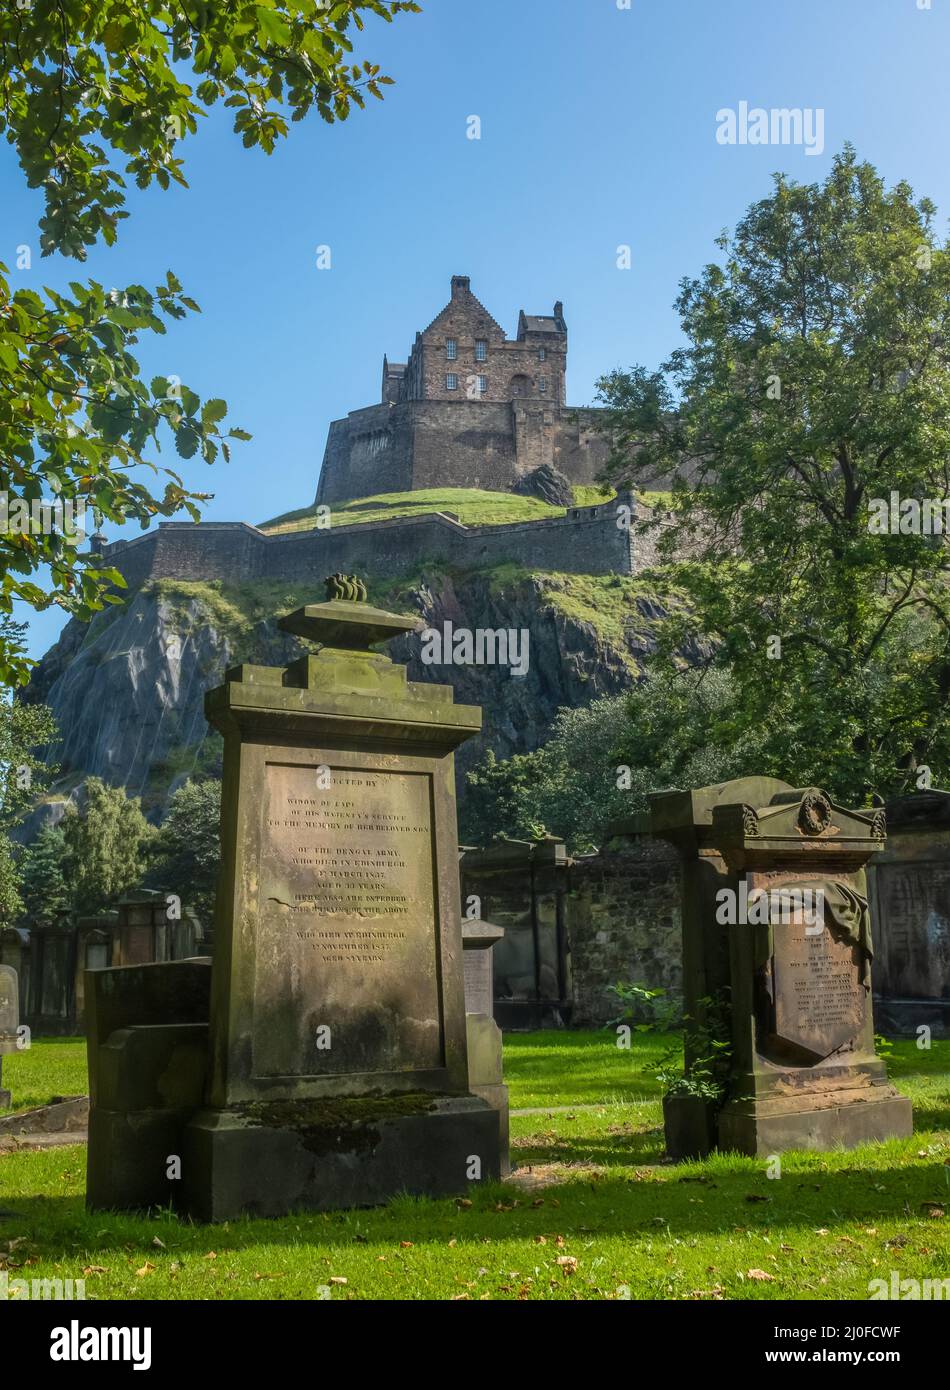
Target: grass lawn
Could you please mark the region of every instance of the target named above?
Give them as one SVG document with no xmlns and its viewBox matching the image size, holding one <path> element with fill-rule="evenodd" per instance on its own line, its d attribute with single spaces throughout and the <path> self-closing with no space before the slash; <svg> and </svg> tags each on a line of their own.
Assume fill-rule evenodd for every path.
<svg viewBox="0 0 950 1390">
<path fill-rule="evenodd" d="M 513 1108 L 536 1111 L 512 1118 L 512 1158 L 521 1171 L 517 1182 L 475 1187 L 464 1201 L 399 1198 L 382 1209 L 197 1226 L 162 1211 L 149 1216 L 86 1214 L 83 1204 L 84 1150 L 80 1146 L 0 1156 L 0 1262 L 13 1278 L 85 1278 L 87 1298 L 333 1299 L 866 1299 L 871 1278 L 950 1278 L 950 1141 L 950 1043 L 921 1052 L 910 1042 L 897 1043 L 889 1062 L 894 1081 L 914 1102 L 917 1131 L 912 1139 L 828 1154 L 784 1154 L 780 1178 L 768 1178 L 765 1161 L 724 1154 L 693 1164 L 664 1164 L 659 1089 L 651 1070 L 669 1038 L 654 1034 L 636 1034 L 630 1051 L 619 1050 L 611 1033 L 548 1033 L 507 1037 L 506 1072 Z M 9 1065 L 9 1086 L 39 1100 L 74 1090 L 81 1071 L 82 1043 L 40 1042 Z"/>
<path fill-rule="evenodd" d="M 509 492 L 449 487 L 382 494 L 335 503 L 331 509 L 331 525 L 335 527 L 373 521 L 391 520 L 440 512 L 452 513 L 466 526 L 511 524 L 566 515 L 566 508 L 552 505 L 538 498 Z M 260 529 L 272 534 L 313 529 L 316 523 L 316 507 L 308 506 L 282 515 L 260 524 Z M 576 486 L 573 490 L 573 504 L 580 506 L 603 505 L 613 494 L 611 489 L 604 491 L 596 486 Z"/>
</svg>

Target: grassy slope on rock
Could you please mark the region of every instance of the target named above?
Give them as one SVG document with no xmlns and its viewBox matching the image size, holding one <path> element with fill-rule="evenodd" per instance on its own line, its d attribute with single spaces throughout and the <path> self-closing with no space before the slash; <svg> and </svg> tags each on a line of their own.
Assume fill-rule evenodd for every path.
<svg viewBox="0 0 950 1390">
<path fill-rule="evenodd" d="M 537 498 L 503 491 L 492 491 L 470 488 L 432 488 L 382 494 L 354 499 L 334 504 L 331 509 L 331 526 L 337 526 L 374 521 L 390 520 L 447 511 L 467 526 L 509 524 L 564 516 L 567 509 L 551 505 Z M 313 528 L 316 508 L 312 505 L 286 513 L 260 524 L 259 529 L 272 534 Z M 598 505 L 608 500 L 612 490 L 605 492 L 596 486 L 578 486 L 573 489 L 575 505 Z"/>
<path fill-rule="evenodd" d="M 779 1178 L 768 1178 L 766 1161 L 726 1154 L 690 1164 L 662 1165 L 661 1111 L 653 1068 L 670 1035 L 635 1034 L 631 1050 L 619 1049 L 612 1033 L 513 1034 L 506 1038 L 505 1064 L 512 1105 L 537 1111 L 512 1118 L 512 1157 L 522 1171 L 515 1182 L 472 1187 L 466 1201 L 399 1198 L 380 1209 L 231 1222 L 217 1227 L 193 1225 L 165 1211 L 150 1215 L 86 1213 L 82 1204 L 84 1163 L 82 1147 L 0 1156 L 2 1206 L 19 1214 L 5 1221 L 0 1260 L 11 1278 L 86 1278 L 86 1298 L 578 1300 L 619 1299 L 867 1299 L 871 1278 L 944 1278 L 950 1268 L 950 1222 L 944 1215 L 950 1154 L 946 1042 L 920 1053 L 912 1042 L 899 1042 L 889 1063 L 894 1082 L 915 1102 L 915 1136 L 846 1152 L 785 1154 Z M 40 1093 L 27 1074 L 46 1046 L 82 1052 L 81 1040 L 36 1046 L 13 1061 L 11 1085 Z M 47 1076 L 42 1086 L 69 1089 L 62 1081 Z"/>
</svg>

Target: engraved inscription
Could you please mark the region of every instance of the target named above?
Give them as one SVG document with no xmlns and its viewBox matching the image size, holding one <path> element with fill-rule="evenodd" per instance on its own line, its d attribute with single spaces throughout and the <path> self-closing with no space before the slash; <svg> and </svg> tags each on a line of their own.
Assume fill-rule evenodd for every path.
<svg viewBox="0 0 950 1390">
<path fill-rule="evenodd" d="M 321 786 L 315 768 L 270 764 L 267 769 L 260 879 L 260 912 L 255 979 L 254 1074 L 293 1076 L 426 1070 L 444 1065 L 437 972 L 438 948 L 432 865 L 432 833 L 428 777 L 391 771 L 332 769 L 329 786 Z"/>
<path fill-rule="evenodd" d="M 836 940 L 827 924 L 819 934 L 807 934 L 802 923 L 774 927 L 774 953 L 773 960 L 775 1036 L 799 1047 L 817 1059 L 828 1055 L 854 1038 L 863 1025 L 866 1006 L 866 992 L 861 981 L 857 947 L 850 942 Z"/>
</svg>

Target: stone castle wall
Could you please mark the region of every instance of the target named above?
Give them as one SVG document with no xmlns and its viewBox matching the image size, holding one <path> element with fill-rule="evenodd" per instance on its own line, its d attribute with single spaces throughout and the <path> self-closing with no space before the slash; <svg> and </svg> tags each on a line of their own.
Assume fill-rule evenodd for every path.
<svg viewBox="0 0 950 1390">
<path fill-rule="evenodd" d="M 601 574 L 632 574 L 652 562 L 652 546 L 628 529 L 617 526 L 617 499 L 602 505 L 570 509 L 566 517 L 508 525 L 467 527 L 443 514 L 270 535 L 244 523 L 161 523 L 156 530 L 131 541 L 118 541 L 102 548 L 103 561 L 118 568 L 131 589 L 158 577 L 202 582 L 214 578 L 230 585 L 266 579 L 319 581 L 332 572 L 385 577 L 409 571 L 421 562 L 444 562 L 460 568 L 487 568 L 504 563 L 563 572 Z"/>
<path fill-rule="evenodd" d="M 352 413 L 330 425 L 316 501 L 330 505 L 358 497 L 401 491 L 452 487 L 507 491 L 524 475 L 544 463 L 554 466 L 575 484 L 593 484 L 607 459 L 607 442 L 593 427 L 599 411 L 592 408 L 563 408 L 536 398 L 502 402 L 461 400 L 425 400 L 376 405 Z"/>
</svg>

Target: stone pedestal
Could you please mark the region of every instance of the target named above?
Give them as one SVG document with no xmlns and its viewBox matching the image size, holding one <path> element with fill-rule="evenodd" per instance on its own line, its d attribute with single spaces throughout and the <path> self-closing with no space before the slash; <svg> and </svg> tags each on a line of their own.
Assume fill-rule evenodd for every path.
<svg viewBox="0 0 950 1390">
<path fill-rule="evenodd" d="M 85 978 L 90 1110 L 88 1132 L 86 1202 L 91 1210 L 170 1206 L 179 1202 L 183 1176 L 173 1159 L 182 1155 L 185 1126 L 202 1103 L 208 1066 L 208 1027 L 210 988 L 210 960 L 193 960 L 89 970 Z"/>
<path fill-rule="evenodd" d="M 0 1109 L 8 1108 L 12 1103 L 11 1091 L 2 1087 L 2 1070 L 3 1056 L 17 1050 L 17 1032 L 19 1025 L 19 984 L 16 971 L 10 966 L 0 964 Z"/>
<path fill-rule="evenodd" d="M 875 1054 L 871 996 L 872 937 L 864 866 L 885 842 L 883 812 L 838 807 L 818 788 L 794 789 L 774 779 L 751 778 L 685 793 L 664 793 L 651 799 L 652 829 L 678 846 L 684 860 L 683 933 L 687 1077 L 703 1077 L 716 1035 L 731 1045 L 716 1122 L 717 1147 L 763 1156 L 786 1149 L 843 1147 L 912 1133 L 911 1104 L 888 1083 L 884 1062 Z M 680 1158 L 684 1132 L 692 1149 L 702 1128 L 694 1114 L 688 1127 L 680 1114 L 667 1133 L 670 1154 Z"/>
<path fill-rule="evenodd" d="M 470 1087 L 473 1093 L 488 1101 L 498 1113 L 500 1146 L 500 1166 L 502 1175 L 506 1176 L 510 1170 L 509 1155 L 509 1110 L 508 1089 L 503 1082 L 503 1035 L 492 1015 L 493 991 L 493 946 L 504 937 L 504 929 L 479 919 L 469 919 L 462 922 L 465 997 Z"/>
<path fill-rule="evenodd" d="M 244 666 L 228 670 L 225 684 L 206 696 L 207 718 L 225 736 L 221 871 L 217 905 L 211 1015 L 211 1067 L 205 1106 L 186 1127 L 184 1154 L 184 1206 L 203 1220 L 377 1203 L 401 1192 L 437 1195 L 465 1192 L 472 1181 L 500 1175 L 497 1111 L 470 1089 L 463 988 L 453 750 L 480 728 L 480 710 L 454 706 L 451 687 L 414 683 L 374 645 L 413 629 L 413 622 L 344 597 L 298 610 L 279 626 L 323 646 L 286 669 Z"/>
</svg>

